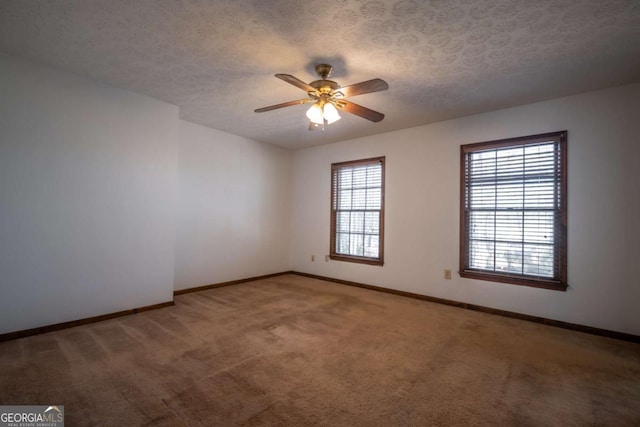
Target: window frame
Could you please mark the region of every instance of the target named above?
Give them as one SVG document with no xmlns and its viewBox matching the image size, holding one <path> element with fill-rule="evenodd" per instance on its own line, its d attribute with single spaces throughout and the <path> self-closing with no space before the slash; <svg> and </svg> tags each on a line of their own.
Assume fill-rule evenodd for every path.
<svg viewBox="0 0 640 427">
<path fill-rule="evenodd" d="M 563 291 L 568 288 L 567 278 L 567 149 L 568 131 L 563 131 L 461 145 L 460 153 L 460 236 L 459 273 L 460 277 Z M 469 268 L 470 239 L 469 230 L 469 218 L 466 207 L 467 185 L 466 179 L 467 173 L 467 155 L 474 152 L 540 143 L 542 142 L 554 142 L 557 146 L 556 154 L 560 157 L 557 162 L 559 170 L 557 183 L 559 192 L 554 222 L 554 240 L 553 245 L 555 261 L 553 278 L 544 278 L 522 274 L 499 272 Z"/>
<path fill-rule="evenodd" d="M 330 249 L 329 256 L 331 260 L 350 262 L 372 265 L 383 266 L 384 262 L 384 218 L 385 196 L 385 156 L 357 160 L 340 162 L 331 164 L 331 171 L 330 220 Z M 341 254 L 336 252 L 337 215 L 338 209 L 334 208 L 335 193 L 336 189 L 334 176 L 337 170 L 348 167 L 367 165 L 377 163 L 381 164 L 381 195 L 379 215 L 379 231 L 378 235 L 379 241 L 379 248 L 378 257 L 369 257 L 365 256 Z"/>
</svg>

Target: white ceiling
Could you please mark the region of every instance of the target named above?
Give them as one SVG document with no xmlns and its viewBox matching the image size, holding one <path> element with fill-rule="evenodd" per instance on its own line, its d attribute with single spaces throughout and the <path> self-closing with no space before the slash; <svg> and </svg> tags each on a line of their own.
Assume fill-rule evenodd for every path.
<svg viewBox="0 0 640 427">
<path fill-rule="evenodd" d="M 253 139 L 293 149 L 359 137 L 616 85 L 640 81 L 640 0 L 459 0 L 403 1 L 333 0 L 313 1 L 291 0 L 4 0 L 0 1 L 0 50 L 70 71 L 178 105 L 182 119 Z M 306 82 L 317 79 L 312 67 L 321 61 L 334 65 L 333 79 L 344 86 L 377 77 L 389 82 L 389 91 L 356 96 L 351 100 L 387 115 L 382 122 L 374 123 L 348 114 L 322 132 L 308 131 L 304 104 L 259 114 L 253 109 L 305 97 L 305 92 L 272 76 L 276 73 L 291 74 Z"/>
</svg>

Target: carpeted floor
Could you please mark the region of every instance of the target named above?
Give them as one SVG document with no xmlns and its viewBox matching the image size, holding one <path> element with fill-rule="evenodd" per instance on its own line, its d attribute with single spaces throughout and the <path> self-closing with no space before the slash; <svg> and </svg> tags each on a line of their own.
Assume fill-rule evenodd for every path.
<svg viewBox="0 0 640 427">
<path fill-rule="evenodd" d="M 609 425 L 613 426 L 640 425 L 640 345 L 298 276 L 288 275 L 179 296 L 175 306 L 42 335 L 0 343 L 0 404 L 64 404 L 66 426 L 137 426 L 289 425 L 294 426 L 556 425 L 560 426 Z"/>
</svg>

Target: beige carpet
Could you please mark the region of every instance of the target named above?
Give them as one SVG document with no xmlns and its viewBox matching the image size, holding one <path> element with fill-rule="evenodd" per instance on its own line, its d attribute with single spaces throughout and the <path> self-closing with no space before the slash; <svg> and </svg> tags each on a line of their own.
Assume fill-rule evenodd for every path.
<svg viewBox="0 0 640 427">
<path fill-rule="evenodd" d="M 328 426 L 525 425 L 563 426 L 606 425 L 640 425 L 640 345 L 561 329 L 293 275 L 284 276 L 178 296 L 176 306 L 0 344 L 0 404 L 64 404 L 67 426 L 108 426 L 164 425 L 169 426 L 255 425 Z"/>
</svg>

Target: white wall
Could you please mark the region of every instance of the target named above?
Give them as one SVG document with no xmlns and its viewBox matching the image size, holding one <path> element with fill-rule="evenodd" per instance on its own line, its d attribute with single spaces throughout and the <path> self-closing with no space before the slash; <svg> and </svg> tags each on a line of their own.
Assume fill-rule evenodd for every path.
<svg viewBox="0 0 640 427">
<path fill-rule="evenodd" d="M 175 289 L 183 289 L 290 270 L 291 164 L 291 153 L 286 150 L 187 122 L 180 121 L 180 153 L 178 191 L 179 196 L 176 247 Z"/>
<path fill-rule="evenodd" d="M 175 106 L 60 71 L 0 55 L 0 334 L 139 307 L 172 300 L 176 194 L 178 110 Z"/>
<path fill-rule="evenodd" d="M 640 335 L 640 317 L 637 312 L 640 301 L 640 283 L 636 269 L 640 232 L 639 188 L 640 169 L 637 165 L 640 141 L 640 85 L 636 84 L 418 127 L 391 133 L 296 151 L 293 160 L 293 270 L 359 282 L 595 327 Z M 563 292 L 460 278 L 456 273 L 451 281 L 443 279 L 443 269 L 458 270 L 459 232 L 459 146 L 463 144 L 556 131 L 569 130 L 568 199 L 569 204 L 568 291 Z M 330 163 L 384 155 L 386 159 L 385 264 L 381 267 L 335 261 L 325 262 L 323 255 L 329 252 Z M 312 254 L 316 254 L 316 262 L 309 260 Z"/>
</svg>

